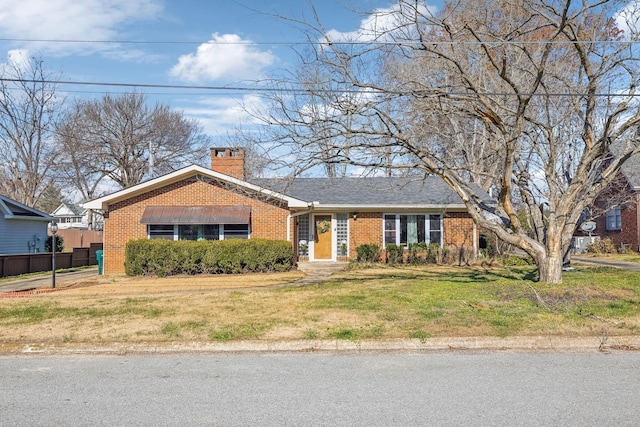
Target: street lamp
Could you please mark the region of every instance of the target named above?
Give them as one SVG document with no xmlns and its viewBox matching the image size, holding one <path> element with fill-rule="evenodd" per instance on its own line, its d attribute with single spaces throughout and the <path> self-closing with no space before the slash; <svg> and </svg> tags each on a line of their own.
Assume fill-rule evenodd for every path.
<svg viewBox="0 0 640 427">
<path fill-rule="evenodd" d="M 58 228 L 57 222 L 54 218 L 50 224 L 50 230 L 52 234 L 52 288 L 55 288 L 56 280 L 55 256 L 56 248 L 56 235 Z"/>
</svg>

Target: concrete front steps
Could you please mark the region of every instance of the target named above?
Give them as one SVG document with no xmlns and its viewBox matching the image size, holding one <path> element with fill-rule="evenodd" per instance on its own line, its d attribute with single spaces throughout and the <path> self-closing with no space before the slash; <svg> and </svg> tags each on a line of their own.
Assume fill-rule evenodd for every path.
<svg viewBox="0 0 640 427">
<path fill-rule="evenodd" d="M 306 274 L 306 277 L 296 282 L 296 284 L 304 284 L 317 283 L 327 279 L 332 274 L 345 269 L 349 263 L 345 262 L 313 262 L 303 261 L 298 263 L 298 269 Z"/>
</svg>

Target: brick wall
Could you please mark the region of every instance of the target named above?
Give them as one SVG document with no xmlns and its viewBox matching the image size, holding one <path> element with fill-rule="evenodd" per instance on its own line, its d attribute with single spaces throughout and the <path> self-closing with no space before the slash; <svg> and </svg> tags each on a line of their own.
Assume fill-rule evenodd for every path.
<svg viewBox="0 0 640 427">
<path fill-rule="evenodd" d="M 356 248 L 363 244 L 376 243 L 381 249 L 383 246 L 383 213 L 379 212 L 357 212 L 357 219 L 354 220 L 352 214 L 349 218 L 349 257 L 353 258 L 357 258 L 357 253 Z"/>
<path fill-rule="evenodd" d="M 606 213 L 595 220 L 596 224 L 596 230 L 593 234 L 598 236 L 602 239 L 610 238 L 616 247 L 620 248 L 623 244 L 628 247 L 636 251 L 640 250 L 640 242 L 638 218 L 638 205 L 640 202 L 640 194 L 634 194 L 634 203 L 629 203 L 621 208 L 621 230 L 606 230 Z"/>
<path fill-rule="evenodd" d="M 474 248 L 474 238 L 478 239 L 477 233 L 474 234 L 474 224 L 472 219 L 468 213 L 445 213 L 443 220 L 443 242 L 445 246 L 454 247 L 458 247 L 459 248 L 463 246 L 470 248 Z"/>
<path fill-rule="evenodd" d="M 211 148 L 210 152 L 211 160 L 211 169 L 218 172 L 240 179 L 244 179 L 245 153 L 244 148 Z"/>
<path fill-rule="evenodd" d="M 383 212 L 363 213 L 358 212 L 356 221 L 351 215 L 349 219 L 350 240 L 349 247 L 349 256 L 353 258 L 357 257 L 356 247 L 366 243 L 374 243 L 383 248 Z M 466 213 L 445 213 L 443 220 L 443 242 L 445 246 L 454 247 L 463 247 L 474 248 L 474 225 L 472 218 Z M 478 239 L 477 232 L 475 238 Z"/>
<path fill-rule="evenodd" d="M 247 193 L 233 191 L 222 187 L 215 183 L 199 180 L 187 179 L 148 192 L 109 206 L 108 213 L 105 217 L 104 226 L 104 274 L 116 274 L 124 272 L 124 256 L 125 246 L 128 240 L 147 237 L 147 228 L 145 224 L 141 224 L 140 220 L 146 206 L 202 206 L 211 205 L 234 206 L 251 206 L 251 238 L 279 239 L 286 240 L 288 210 L 281 203 L 251 198 Z"/>
</svg>

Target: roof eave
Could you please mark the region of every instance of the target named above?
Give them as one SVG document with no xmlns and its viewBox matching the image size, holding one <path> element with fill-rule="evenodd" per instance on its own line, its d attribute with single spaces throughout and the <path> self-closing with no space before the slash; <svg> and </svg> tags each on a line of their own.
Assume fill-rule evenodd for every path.
<svg viewBox="0 0 640 427">
<path fill-rule="evenodd" d="M 307 202 L 287 196 L 277 192 L 269 190 L 239 179 L 196 165 L 192 165 L 171 173 L 145 182 L 137 185 L 82 204 L 81 206 L 86 209 L 102 210 L 107 211 L 109 205 L 119 201 L 128 199 L 137 195 L 145 193 L 152 190 L 187 178 L 194 175 L 199 174 L 212 178 L 221 180 L 259 193 L 268 197 L 275 198 L 287 202 L 290 207 L 307 206 Z"/>
<path fill-rule="evenodd" d="M 32 221 L 47 222 L 51 222 L 54 218 L 50 216 L 26 216 L 16 215 L 10 214 L 12 215 L 4 215 L 4 218 L 8 220 L 17 220 Z"/>
<path fill-rule="evenodd" d="M 401 205 L 395 204 L 323 204 L 315 202 L 311 205 L 314 210 L 325 210 L 329 211 L 348 210 L 366 210 L 370 211 L 377 210 L 415 210 L 419 209 L 434 210 L 466 210 L 465 204 L 405 204 Z"/>
</svg>

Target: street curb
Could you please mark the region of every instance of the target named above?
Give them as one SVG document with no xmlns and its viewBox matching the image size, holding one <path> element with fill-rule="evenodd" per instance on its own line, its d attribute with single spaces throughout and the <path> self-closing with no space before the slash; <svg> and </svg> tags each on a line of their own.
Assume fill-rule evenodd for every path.
<svg viewBox="0 0 640 427">
<path fill-rule="evenodd" d="M 640 351 L 640 337 L 634 336 L 608 337 L 585 337 L 569 338 L 558 336 L 537 336 L 535 337 L 511 337 L 505 338 L 485 337 L 431 338 L 424 341 L 416 340 L 349 341 L 345 340 L 250 341 L 239 341 L 224 343 L 166 343 L 115 343 L 103 345 L 95 345 L 79 343 L 58 344 L 0 345 L 0 354 L 7 355 L 153 355 L 178 354 L 231 354 L 254 353 L 306 353 L 401 352 L 439 352 L 462 351 L 476 352 L 482 351 L 521 352 L 589 352 Z"/>
</svg>

